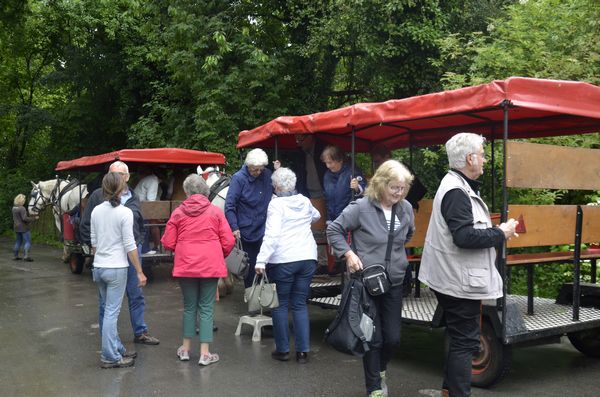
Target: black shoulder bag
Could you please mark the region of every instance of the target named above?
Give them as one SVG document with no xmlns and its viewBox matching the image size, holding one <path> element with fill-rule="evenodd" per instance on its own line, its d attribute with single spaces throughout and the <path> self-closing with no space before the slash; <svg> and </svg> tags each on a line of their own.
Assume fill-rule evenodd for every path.
<svg viewBox="0 0 600 397">
<path fill-rule="evenodd" d="M 360 276 L 351 275 L 351 277 L 344 285 L 340 304 L 336 316 L 325 332 L 325 341 L 338 351 L 356 356 L 362 357 L 370 348 L 369 344 L 371 341 L 375 332 L 375 327 L 374 322 L 376 314 L 376 307 L 371 300 L 371 298 L 365 291 Z"/>
<path fill-rule="evenodd" d="M 396 208 L 397 204 L 392 205 L 390 225 L 388 236 L 387 246 L 385 260 L 385 264 L 377 263 L 363 267 L 362 276 L 364 286 L 370 295 L 375 296 L 383 294 L 389 291 L 391 283 L 387 273 L 387 269 L 390 263 L 392 246 L 394 236 L 395 218 Z"/>
</svg>

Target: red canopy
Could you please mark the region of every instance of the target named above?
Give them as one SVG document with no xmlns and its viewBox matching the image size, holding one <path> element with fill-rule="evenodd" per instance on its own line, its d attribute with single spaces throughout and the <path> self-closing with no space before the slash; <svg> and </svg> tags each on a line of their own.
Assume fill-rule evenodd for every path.
<svg viewBox="0 0 600 397">
<path fill-rule="evenodd" d="M 330 111 L 300 116 L 287 116 L 279 117 L 261 126 L 240 132 L 237 147 L 274 147 L 274 137 L 278 137 L 278 147 L 285 149 L 297 148 L 293 134 L 318 134 L 323 141 L 339 145 L 348 150 L 350 146 L 350 135 L 355 129 L 356 151 L 368 151 L 374 143 L 384 143 L 392 149 L 414 146 L 425 146 L 445 143 L 455 132 L 464 131 L 480 133 L 490 139 L 502 138 L 503 126 L 503 104 L 508 104 L 509 138 L 528 138 L 596 132 L 600 132 L 600 86 L 579 82 L 512 77 L 505 80 L 492 82 L 487 84 L 379 103 L 362 103 Z"/>
<path fill-rule="evenodd" d="M 176 148 L 155 148 L 151 149 L 125 149 L 108 153 L 92 156 L 87 156 L 72 160 L 59 162 L 54 170 L 59 171 L 77 169 L 84 169 L 90 171 L 102 169 L 104 165 L 119 160 L 126 163 L 131 167 L 136 168 L 136 163 L 151 164 L 157 164 L 171 166 L 177 166 L 188 165 L 192 166 L 203 165 L 221 165 L 225 164 L 225 158 L 223 154 L 218 153 Z"/>
</svg>

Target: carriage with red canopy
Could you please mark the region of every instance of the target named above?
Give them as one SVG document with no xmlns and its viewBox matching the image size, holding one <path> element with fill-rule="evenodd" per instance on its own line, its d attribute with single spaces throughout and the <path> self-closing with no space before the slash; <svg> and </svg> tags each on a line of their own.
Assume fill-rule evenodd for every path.
<svg viewBox="0 0 600 397">
<path fill-rule="evenodd" d="M 502 223 L 510 214 L 521 222 L 520 238 L 509 241 L 499 252 L 497 266 L 504 281 L 503 298 L 483 304 L 480 354 L 472 362 L 472 385 L 486 387 L 500 380 L 509 371 L 512 346 L 557 342 L 566 334 L 575 347 L 588 356 L 600 357 L 600 286 L 596 283 L 597 273 L 596 261 L 600 256 L 600 249 L 594 243 L 600 242 L 600 207 L 571 205 L 509 205 L 509 188 L 538 188 L 600 190 L 600 149 L 570 148 L 521 142 L 525 139 L 600 132 L 600 87 L 581 82 L 512 77 L 507 79 L 476 86 L 378 103 L 361 103 L 334 110 L 307 115 L 279 117 L 263 125 L 239 133 L 237 148 L 253 147 L 274 148 L 276 153 L 283 149 L 296 149 L 294 134 L 314 134 L 323 142 L 340 146 L 351 153 L 354 163 L 354 152 L 369 152 L 373 146 L 383 143 L 391 149 L 417 148 L 443 144 L 456 133 L 466 131 L 481 134 L 491 143 L 493 157 L 497 145 L 501 145 L 502 186 L 491 186 L 491 207 Z M 417 281 L 414 295 L 405 299 L 401 314 L 405 322 L 432 327 L 443 327 L 441 310 L 434 295 Z M 536 297 L 533 284 L 535 269 L 554 263 L 573 263 L 573 283 L 564 283 L 556 300 Z M 423 246 L 431 209 L 431 200 L 423 200 L 416 215 L 416 232 L 408 246 L 417 248 Z M 516 266 L 527 267 L 527 296 L 512 295 L 509 273 Z M 331 308 L 338 307 L 340 296 L 312 298 L 312 303 Z M 566 252 L 556 252 L 552 247 L 566 244 L 574 248 Z M 582 282 L 582 261 L 590 272 Z M 418 268 L 419 255 L 410 259 Z M 522 252 L 524 248 L 535 247 L 534 252 Z"/>
<path fill-rule="evenodd" d="M 141 203 L 141 208 L 144 219 L 161 220 L 156 224 L 146 224 L 147 227 L 163 227 L 170 214 L 185 197 L 181 184 L 187 173 L 196 172 L 200 169 L 210 169 L 217 172 L 224 167 L 226 160 L 224 155 L 219 153 L 178 148 L 151 148 L 147 149 L 124 149 L 107 153 L 58 162 L 55 171 L 74 173 L 106 172 L 111 163 L 118 160 L 125 162 L 129 168 L 130 172 L 136 172 L 146 167 L 157 167 L 165 171 L 172 172 L 173 190 L 168 200 L 146 201 Z M 58 209 L 62 221 L 61 234 L 64 240 L 65 256 L 73 273 L 80 274 L 83 270 L 86 259 L 90 257 L 90 249 L 79 241 L 77 237 L 77 221 L 73 222 L 69 213 L 64 209 Z M 159 251 L 155 253 L 142 255 L 144 265 L 161 262 L 172 262 L 172 253 Z M 84 185 L 72 183 L 70 188 L 79 193 L 77 212 L 82 213 L 82 206 L 85 206 L 87 190 Z M 57 197 L 65 193 L 64 188 L 56 193 Z M 59 178 L 55 186 L 62 186 Z M 221 188 L 226 187 L 220 183 Z"/>
</svg>

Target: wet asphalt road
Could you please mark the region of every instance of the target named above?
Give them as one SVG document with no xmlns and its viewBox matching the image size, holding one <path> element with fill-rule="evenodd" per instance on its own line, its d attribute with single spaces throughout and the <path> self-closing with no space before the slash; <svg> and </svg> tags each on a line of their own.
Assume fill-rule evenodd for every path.
<svg viewBox="0 0 600 397">
<path fill-rule="evenodd" d="M 241 298 L 243 286 L 237 283 L 233 293 L 220 301 L 215 309 L 218 328 L 211 350 L 222 356 L 219 363 L 206 367 L 198 367 L 196 352 L 189 362 L 179 362 L 175 353 L 181 341 L 181 296 L 177 285 L 170 276 L 170 268 L 164 264 L 155 268 L 155 281 L 144 289 L 146 300 L 146 320 L 152 334 L 162 339 L 159 346 L 134 345 L 125 300 L 119 323 L 120 335 L 127 348 L 139 351 L 136 366 L 131 368 L 103 370 L 99 368 L 99 339 L 97 321 L 97 293 L 87 268 L 82 276 L 72 275 L 60 259 L 60 249 L 35 244 L 31 253 L 36 262 L 11 261 L 11 239 L 0 239 L 0 397 L 25 396 L 293 396 L 365 396 L 360 359 L 336 352 L 322 342 L 323 331 L 334 316 L 334 312 L 310 306 L 312 342 L 309 364 L 300 365 L 293 361 L 285 363 L 273 361 L 270 357 L 273 346 L 273 337 L 263 335 L 261 342 L 252 342 L 249 327 L 239 338 L 234 335 L 238 320 L 245 308 Z M 515 349 L 511 374 L 491 390 L 474 389 L 472 395 L 476 397 L 532 396 L 600 396 L 600 361 L 584 357 L 565 340 L 561 344 Z M 433 331 L 418 327 L 404 327 L 401 347 L 388 369 L 390 396 L 424 396 L 427 390 L 436 389 L 441 381 L 443 338 L 439 330 Z"/>
</svg>

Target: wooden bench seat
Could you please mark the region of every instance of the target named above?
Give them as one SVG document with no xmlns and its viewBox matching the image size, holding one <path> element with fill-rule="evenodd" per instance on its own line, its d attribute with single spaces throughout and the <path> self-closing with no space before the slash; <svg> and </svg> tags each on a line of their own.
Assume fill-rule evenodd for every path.
<svg viewBox="0 0 600 397">
<path fill-rule="evenodd" d="M 507 257 L 507 265 L 511 266 L 537 264 L 551 263 L 570 262 L 574 260 L 574 251 L 569 251 L 567 252 L 552 252 L 532 253 L 510 254 Z M 580 259 L 585 260 L 595 260 L 600 259 L 600 250 L 583 250 L 580 254 Z M 410 263 L 420 263 L 421 259 L 421 255 L 409 255 L 408 259 Z"/>
<path fill-rule="evenodd" d="M 573 205 L 509 205 L 509 216 L 519 220 L 519 237 L 509 240 L 507 244 L 508 251 L 507 260 L 507 266 L 527 266 L 532 278 L 534 266 L 553 263 L 566 263 L 574 261 L 574 252 L 550 252 L 551 246 L 564 245 L 573 245 L 575 238 L 575 221 L 577 208 Z M 428 225 L 432 209 L 432 200 L 422 200 L 419 204 L 419 210 L 415 212 L 415 233 L 406 247 L 410 248 L 423 248 Z M 582 243 L 596 243 L 600 241 L 600 206 L 582 206 L 583 211 L 582 238 Z M 591 276 L 592 282 L 596 283 L 596 263 L 600 256 L 600 249 L 583 250 L 579 259 L 592 261 Z M 527 248 L 533 247 L 549 250 L 537 253 L 509 253 L 514 249 Z M 408 260 L 415 265 L 417 279 L 420 260 L 420 255 L 409 255 Z M 498 222 L 497 216 L 492 216 L 493 224 Z M 418 282 L 415 291 L 415 296 L 419 294 Z M 533 290 L 532 285 L 527 288 Z"/>
<path fill-rule="evenodd" d="M 533 264 L 552 263 L 557 262 L 569 262 L 574 260 L 574 251 L 569 251 L 567 252 L 554 252 L 532 253 L 511 254 L 507 255 L 507 265 L 509 266 Z M 600 251 L 596 250 L 582 250 L 579 257 L 583 260 L 590 259 L 600 259 Z"/>
</svg>

